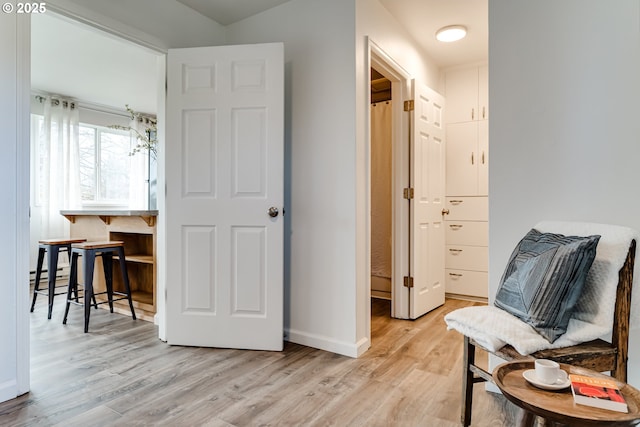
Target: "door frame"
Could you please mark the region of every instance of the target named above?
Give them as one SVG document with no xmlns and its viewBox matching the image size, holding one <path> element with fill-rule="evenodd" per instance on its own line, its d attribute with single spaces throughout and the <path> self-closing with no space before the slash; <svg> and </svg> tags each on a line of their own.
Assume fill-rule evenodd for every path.
<svg viewBox="0 0 640 427">
<path fill-rule="evenodd" d="M 15 363 L 16 371 L 15 384 L 2 384 L 4 392 L 13 387 L 18 396 L 30 391 L 30 319 L 28 310 L 30 297 L 29 276 L 29 216 L 30 148 L 29 140 L 30 134 L 30 98 L 31 86 L 30 82 L 31 22 L 29 15 L 25 15 L 16 20 L 16 92 L 17 96 L 15 101 L 16 113 L 16 148 L 15 155 L 17 176 L 15 181 L 16 201 L 15 218 L 17 246 L 15 252 L 13 271 L 8 273 L 15 280 L 8 280 L 9 286 L 16 285 L 14 294 L 8 294 L 15 296 L 16 315 L 15 320 L 15 331 L 9 331 L 10 336 L 15 334 Z M 2 326 L 14 326 L 10 324 Z"/>
<path fill-rule="evenodd" d="M 17 89 L 18 97 L 16 101 L 18 118 L 17 123 L 18 139 L 25 141 L 16 156 L 21 172 L 17 178 L 22 188 L 26 188 L 26 197 L 26 201 L 18 206 L 18 215 L 23 204 L 28 208 L 29 204 L 30 158 L 29 142 L 30 130 L 30 107 L 31 85 L 30 78 L 23 78 L 19 76 L 30 76 L 31 36 L 31 21 L 29 16 L 25 14 L 24 19 L 19 19 L 16 37 L 17 51 L 17 62 L 22 71 L 18 75 L 19 80 Z M 158 92 L 158 143 L 160 148 L 157 161 L 158 169 L 158 188 L 163 189 L 165 185 L 165 160 L 163 155 L 166 94 L 165 89 L 167 49 L 153 42 L 108 25 L 100 24 L 84 17 L 80 14 L 47 3 L 47 12 L 56 14 L 65 19 L 83 24 L 154 52 L 158 54 L 157 66 L 158 74 L 157 88 Z M 25 272 L 17 271 L 18 277 L 27 277 L 26 286 L 16 286 L 16 295 L 17 307 L 22 307 L 25 311 L 18 311 L 16 320 L 17 388 L 19 395 L 30 391 L 30 328 L 29 303 L 30 299 L 29 276 L 29 223 L 27 218 L 24 227 L 20 227 L 16 230 L 18 242 L 25 242 L 25 248 L 17 247 L 17 267 Z M 166 266 L 165 231 L 164 215 L 158 215 L 157 226 L 157 294 L 165 296 L 166 273 L 161 266 Z M 165 329 L 165 300 L 160 296 L 157 300 L 157 310 L 155 322 L 159 327 L 159 338 L 163 340 Z M 161 190 L 158 194 L 158 211 L 165 211 L 165 194 Z M 28 211 L 24 217 L 28 218 Z M 24 259 L 20 254 L 24 252 Z"/>
<path fill-rule="evenodd" d="M 403 284 L 403 277 L 409 274 L 409 205 L 402 197 L 403 188 L 409 186 L 410 136 L 409 122 L 403 108 L 404 100 L 409 99 L 411 78 L 410 74 L 378 45 L 367 36 L 368 70 L 373 67 L 391 82 L 392 88 L 392 230 L 392 301 L 391 316 L 395 318 L 409 319 L 409 291 Z M 367 171 L 366 194 L 366 262 L 367 270 L 365 275 L 367 286 L 366 298 L 367 316 L 366 322 L 368 335 L 370 338 L 371 324 L 370 302 L 371 296 L 371 151 L 371 118 L 370 109 L 366 108 L 366 130 L 367 140 L 365 166 Z M 367 104 L 370 105 L 370 89 L 367 92 Z M 371 87 L 371 78 L 368 72 L 368 88 Z"/>
</svg>

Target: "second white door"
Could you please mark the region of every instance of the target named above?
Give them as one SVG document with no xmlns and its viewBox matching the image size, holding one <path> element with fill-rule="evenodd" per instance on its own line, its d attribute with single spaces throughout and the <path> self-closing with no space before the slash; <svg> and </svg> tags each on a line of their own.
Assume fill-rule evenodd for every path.
<svg viewBox="0 0 640 427">
<path fill-rule="evenodd" d="M 410 289 L 410 318 L 415 319 L 443 304 L 445 299 L 445 251 L 445 231 L 442 211 L 445 206 L 445 136 L 443 121 L 444 98 L 436 92 L 413 80 L 413 95 L 414 105 L 411 134 L 411 185 L 414 189 L 414 197 L 411 201 L 410 216 L 411 233 L 410 238 L 410 273 L 413 278 L 413 285 Z"/>
</svg>

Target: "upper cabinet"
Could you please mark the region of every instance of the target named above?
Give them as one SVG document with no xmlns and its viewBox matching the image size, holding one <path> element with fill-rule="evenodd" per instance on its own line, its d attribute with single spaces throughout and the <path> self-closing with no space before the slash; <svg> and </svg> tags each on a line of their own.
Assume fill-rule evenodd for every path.
<svg viewBox="0 0 640 427">
<path fill-rule="evenodd" d="M 446 172 L 446 196 L 488 196 L 488 120 L 475 122 L 453 123 L 447 125 Z"/>
<path fill-rule="evenodd" d="M 482 120 L 487 120 L 489 112 L 488 97 L 488 65 L 473 67 L 447 71 L 446 75 L 447 123 L 457 123 Z"/>
</svg>

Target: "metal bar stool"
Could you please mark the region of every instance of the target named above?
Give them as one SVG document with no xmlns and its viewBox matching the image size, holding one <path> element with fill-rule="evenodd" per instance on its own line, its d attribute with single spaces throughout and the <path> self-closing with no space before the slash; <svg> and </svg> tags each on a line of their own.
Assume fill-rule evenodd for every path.
<svg viewBox="0 0 640 427">
<path fill-rule="evenodd" d="M 69 308 L 71 303 L 84 306 L 84 333 L 88 332 L 89 319 L 92 302 L 96 295 L 107 294 L 108 300 L 96 303 L 100 304 L 109 303 L 110 310 L 113 314 L 113 302 L 126 299 L 128 300 L 132 316 L 135 321 L 136 317 L 132 301 L 124 250 L 124 241 L 102 241 L 100 242 L 91 242 L 77 243 L 72 245 L 71 269 L 67 294 L 67 300 L 63 323 L 66 324 Z M 106 292 L 93 293 L 93 275 L 96 256 L 102 257 L 106 286 Z M 71 298 L 72 291 L 77 287 L 77 270 L 78 258 L 82 254 L 83 261 L 84 283 L 84 292 L 83 303 Z M 118 256 L 125 293 L 113 291 L 113 254 Z M 114 299 L 114 295 L 120 296 Z"/>
<path fill-rule="evenodd" d="M 56 278 L 59 252 L 64 251 L 71 257 L 71 244 L 85 242 L 87 239 L 47 239 L 39 241 L 39 248 L 36 272 L 32 303 L 30 311 L 33 313 L 38 293 L 48 295 L 48 319 L 51 319 L 54 296 L 64 294 L 65 292 L 55 293 L 55 289 L 65 285 L 56 286 Z M 42 269 L 45 253 L 48 253 L 48 262 L 47 266 L 48 274 L 48 285 L 47 290 L 40 290 L 39 287 L 42 273 Z"/>
</svg>

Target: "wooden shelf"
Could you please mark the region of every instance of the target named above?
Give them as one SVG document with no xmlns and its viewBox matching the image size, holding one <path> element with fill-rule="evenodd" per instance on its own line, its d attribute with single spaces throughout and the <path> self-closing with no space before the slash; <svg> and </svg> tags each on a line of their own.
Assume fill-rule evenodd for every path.
<svg viewBox="0 0 640 427">
<path fill-rule="evenodd" d="M 153 302 L 153 294 L 148 292 L 132 291 L 132 301 L 137 317 L 143 320 L 153 322 L 154 320 L 155 308 Z M 124 315 L 129 316 L 131 315 L 127 300 L 114 301 L 114 312 Z M 107 301 L 107 295 L 100 295 L 96 297 L 98 302 Z M 108 310 L 109 308 L 108 304 L 100 304 L 99 308 Z M 119 295 L 114 297 L 119 298 Z"/>
<path fill-rule="evenodd" d="M 128 254 L 124 257 L 127 262 L 131 262 L 147 264 L 154 264 L 154 259 L 153 255 L 141 254 Z M 114 259 L 118 259 L 118 257 L 114 255 Z"/>
<path fill-rule="evenodd" d="M 153 294 L 148 292 L 137 291 L 133 291 L 132 294 L 132 298 L 134 301 L 134 307 L 136 306 L 136 302 L 140 304 L 145 304 L 149 306 L 153 307 Z"/>
</svg>

